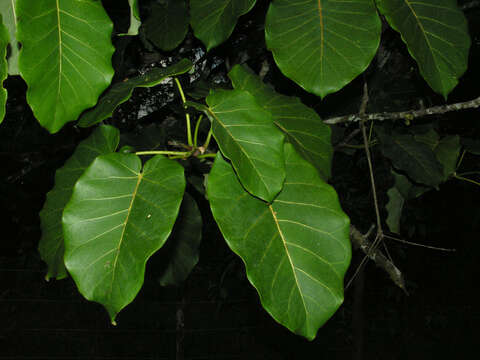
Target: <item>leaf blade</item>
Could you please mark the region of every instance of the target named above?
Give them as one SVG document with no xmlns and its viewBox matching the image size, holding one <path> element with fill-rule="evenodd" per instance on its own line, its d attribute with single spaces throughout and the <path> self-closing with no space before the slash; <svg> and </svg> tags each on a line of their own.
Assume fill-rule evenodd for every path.
<svg viewBox="0 0 480 360">
<path fill-rule="evenodd" d="M 267 15 L 265 29 L 265 36 L 268 48 L 272 51 L 276 63 L 284 74 L 306 90 L 322 97 L 339 90 L 365 70 L 375 54 L 380 41 L 381 24 L 372 0 L 353 0 L 346 2 L 340 2 L 328 0 L 275 0 L 270 5 Z"/>
<path fill-rule="evenodd" d="M 271 204 L 267 204 L 253 197 L 244 191 L 230 165 L 218 155 L 208 180 L 208 195 L 214 217 L 231 249 L 240 256 L 245 263 L 249 280 L 258 292 L 263 306 L 274 319 L 292 331 L 311 340 L 315 337 L 317 330 L 331 317 L 343 300 L 343 277 L 350 261 L 351 253 L 349 238 L 349 219 L 341 210 L 335 191 L 320 178 L 316 170 L 296 153 L 291 144 L 285 144 L 287 175 L 284 189 Z"/>
<path fill-rule="evenodd" d="M 163 246 L 172 229 L 179 210 L 185 187 L 185 180 L 182 166 L 160 155 L 154 157 L 146 162 L 142 170 L 141 162 L 137 155 L 116 153 L 98 157 L 76 183 L 72 198 L 65 209 L 62 220 L 65 238 L 65 265 L 75 281 L 79 290 L 87 299 L 101 303 L 107 309 L 113 324 L 117 313 L 132 301 L 142 286 L 146 262 L 151 255 Z"/>
<path fill-rule="evenodd" d="M 47 263 L 47 270 L 46 279 L 55 278 L 59 280 L 67 276 L 67 272 L 64 264 L 64 242 L 62 226 L 61 222 L 63 209 L 67 204 L 72 194 L 74 185 L 84 171 L 92 162 L 97 156 L 114 152 L 119 144 L 120 135 L 118 129 L 107 125 L 97 127 L 90 137 L 80 143 L 73 154 L 66 162 L 64 166 L 57 170 L 55 177 L 55 184 L 52 190 L 47 193 L 47 197 L 43 207 L 40 213 L 40 217 L 42 233 L 38 249 L 42 260 Z"/>
<path fill-rule="evenodd" d="M 0 14 L 2 15 L 3 23 L 8 29 L 11 53 L 8 59 L 8 75 L 19 75 L 20 73 L 18 67 L 19 46 L 16 37 L 17 25 L 16 4 L 16 0 L 7 0 L 0 2 Z"/>
<path fill-rule="evenodd" d="M 99 95 L 110 83 L 114 73 L 111 63 L 111 59 L 114 49 L 111 43 L 112 24 L 100 2 L 68 0 L 44 0 L 36 1 L 18 0 L 18 39 L 22 44 L 19 60 L 20 71 L 28 86 L 27 100 L 40 124 L 52 133 L 59 131 L 65 123 L 76 120 L 82 111 L 96 103 Z"/>
</svg>

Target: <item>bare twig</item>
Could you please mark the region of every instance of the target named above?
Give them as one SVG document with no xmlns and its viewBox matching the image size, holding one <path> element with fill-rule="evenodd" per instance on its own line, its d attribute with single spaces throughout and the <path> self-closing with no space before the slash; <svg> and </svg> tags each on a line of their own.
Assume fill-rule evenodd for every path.
<svg viewBox="0 0 480 360">
<path fill-rule="evenodd" d="M 384 237 L 395 241 L 409 245 L 421 247 L 430 249 L 435 250 L 449 252 L 454 252 L 457 250 L 452 248 L 447 248 L 437 247 L 426 245 L 408 241 L 394 237 L 388 235 L 384 235 Z"/>
<path fill-rule="evenodd" d="M 373 244 L 368 241 L 368 237 L 369 233 L 364 235 L 357 229 L 352 225 L 350 229 L 350 238 L 353 246 L 362 250 L 368 258 L 374 261 L 376 265 L 383 269 L 390 277 L 395 284 L 400 288 L 408 295 L 405 285 L 404 277 L 401 271 L 396 267 L 394 263 L 387 258 L 378 248 L 376 250 L 373 246 Z"/>
<path fill-rule="evenodd" d="M 448 112 L 457 111 L 476 108 L 480 107 L 480 97 L 469 101 L 452 104 L 443 105 L 417 110 L 413 110 L 398 112 L 387 112 L 367 114 L 363 115 L 359 114 L 353 114 L 336 117 L 324 120 L 324 123 L 331 125 L 348 122 L 360 122 L 362 119 L 366 121 L 373 120 L 380 121 L 406 119 L 411 120 L 431 115 L 443 114 Z"/>
</svg>

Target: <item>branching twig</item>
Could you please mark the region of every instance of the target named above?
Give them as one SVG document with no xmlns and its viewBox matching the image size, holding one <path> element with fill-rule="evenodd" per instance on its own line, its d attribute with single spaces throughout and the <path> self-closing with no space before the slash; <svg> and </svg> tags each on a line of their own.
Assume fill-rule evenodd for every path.
<svg viewBox="0 0 480 360">
<path fill-rule="evenodd" d="M 388 259 L 378 248 L 376 250 L 373 246 L 368 240 L 368 233 L 364 235 L 357 229 L 352 225 L 350 229 L 350 236 L 352 244 L 354 248 L 358 248 L 362 250 L 368 258 L 374 261 L 376 265 L 383 269 L 390 277 L 395 284 L 400 288 L 408 295 L 405 285 L 405 283 L 402 272 L 395 266 L 393 262 Z"/>
<path fill-rule="evenodd" d="M 480 107 L 480 97 L 469 101 L 452 104 L 443 105 L 417 110 L 413 110 L 398 112 L 387 112 L 367 114 L 363 116 L 359 114 L 353 114 L 336 117 L 324 120 L 324 123 L 331 125 L 348 122 L 357 122 L 363 119 L 366 121 L 373 120 L 381 121 L 388 120 L 393 120 L 406 119 L 410 120 L 431 115 L 443 114 L 448 112 L 471 109 Z"/>
</svg>

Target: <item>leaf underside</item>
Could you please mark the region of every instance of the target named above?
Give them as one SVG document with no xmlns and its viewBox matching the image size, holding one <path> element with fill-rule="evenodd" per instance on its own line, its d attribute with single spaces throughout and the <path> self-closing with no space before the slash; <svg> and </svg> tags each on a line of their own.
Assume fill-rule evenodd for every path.
<svg viewBox="0 0 480 360">
<path fill-rule="evenodd" d="M 17 0 L 18 18 L 18 39 L 22 44 L 19 61 L 20 73 L 28 85 L 27 100 L 40 124 L 53 133 L 59 131 L 65 123 L 76 120 L 82 111 L 95 105 L 99 96 L 110 83 L 114 72 L 111 63 L 111 59 L 114 49 L 111 43 L 112 23 L 99 1 L 57 0 Z"/>
<path fill-rule="evenodd" d="M 40 213 L 42 236 L 39 243 L 39 252 L 43 261 L 47 263 L 48 268 L 46 278 L 47 280 L 51 278 L 61 279 L 67 277 L 67 272 L 64 263 L 64 242 L 62 226 L 62 213 L 72 194 L 74 185 L 84 171 L 92 162 L 97 156 L 111 153 L 115 151 L 119 142 L 119 131 L 114 127 L 105 125 L 97 128 L 90 137 L 80 143 L 71 157 L 70 157 L 62 168 L 58 169 L 55 175 L 55 184 L 52 190 L 47 193 L 47 197 L 44 205 Z"/>
<path fill-rule="evenodd" d="M 208 195 L 213 215 L 229 246 L 245 262 L 248 278 L 259 294 L 263 306 L 275 320 L 292 331 L 311 340 L 315 337 L 317 331 L 333 314 L 343 301 L 343 278 L 350 261 L 351 253 L 349 238 L 349 219 L 341 210 L 336 192 L 320 178 L 315 168 L 295 152 L 291 144 L 285 144 L 285 151 L 287 176 L 283 190 L 270 205 L 245 192 L 238 180 L 232 167 L 218 154 L 208 180 Z"/>
<path fill-rule="evenodd" d="M 5 115 L 6 110 L 7 90 L 3 86 L 3 81 L 7 78 L 8 74 L 8 64 L 6 58 L 7 50 L 7 46 L 9 42 L 9 36 L 7 28 L 3 25 L 2 21 L 2 17 L 0 14 L 0 123 L 2 123 Z"/>
<path fill-rule="evenodd" d="M 76 183 L 72 197 L 63 214 L 63 225 L 65 240 L 65 265 L 75 281 L 79 290 L 87 299 L 101 303 L 108 310 L 113 324 L 117 313 L 133 300 L 143 284 L 146 261 L 155 252 L 162 247 L 172 229 L 179 210 L 185 187 L 185 180 L 182 166 L 160 155 L 154 157 L 146 162 L 143 168 L 139 157 L 133 154 L 124 154 L 114 153 L 98 157 Z"/>
<path fill-rule="evenodd" d="M 19 49 L 18 43 L 16 37 L 17 26 L 16 9 L 16 0 L 4 0 L 0 2 L 0 13 L 2 16 L 2 20 L 7 29 L 9 34 L 10 52 L 8 59 L 8 75 L 19 75 L 18 63 Z"/>
<path fill-rule="evenodd" d="M 323 123 L 321 119 L 315 111 L 302 103 L 298 98 L 285 96 L 277 93 L 269 86 L 263 83 L 251 70 L 243 66 L 237 65 L 228 73 L 235 89 L 245 90 L 252 94 L 260 106 L 271 113 L 274 122 L 286 135 L 289 141 L 302 156 L 316 167 L 324 180 L 326 180 L 330 177 L 333 148 L 331 144 L 331 131 L 330 127 Z"/>
<path fill-rule="evenodd" d="M 337 91 L 347 84 L 366 69 L 376 53 L 380 40 L 381 23 L 372 0 L 353 0 L 345 1 L 323 0 L 276 0 L 271 3 L 266 17 L 265 36 L 268 48 L 272 51 L 275 61 L 283 73 L 306 90 L 322 97 Z"/>
<path fill-rule="evenodd" d="M 468 32 L 467 22 L 464 13 L 458 8 L 456 0 L 424 0 L 420 1 L 402 0 L 377 0 L 377 4 L 380 11 L 386 18 L 391 27 L 400 33 L 412 57 L 417 61 L 421 74 L 434 91 L 446 97 L 457 84 L 460 76 L 466 71 L 468 62 L 468 54 L 471 42 Z"/>
<path fill-rule="evenodd" d="M 114 84 L 99 100 L 97 105 L 83 113 L 79 119 L 78 125 L 82 127 L 89 127 L 112 116 L 115 109 L 121 104 L 127 101 L 131 96 L 135 87 L 152 87 L 161 83 L 165 78 L 186 73 L 190 70 L 193 65 L 190 60 L 184 59 L 175 64 L 165 68 L 155 68 L 142 75 Z"/>
</svg>

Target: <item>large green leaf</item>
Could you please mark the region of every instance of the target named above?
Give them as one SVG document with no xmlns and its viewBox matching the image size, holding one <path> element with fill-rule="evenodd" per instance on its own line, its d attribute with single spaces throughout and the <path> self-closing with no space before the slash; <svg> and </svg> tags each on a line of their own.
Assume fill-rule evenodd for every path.
<svg viewBox="0 0 480 360">
<path fill-rule="evenodd" d="M 316 167 L 325 180 L 330 177 L 333 148 L 331 144 L 331 128 L 324 124 L 316 112 L 302 103 L 298 98 L 281 95 L 275 92 L 273 88 L 263 83 L 250 69 L 236 64 L 232 69 L 229 74 L 233 84 L 234 88 L 250 92 L 261 106 L 272 114 L 274 123 L 286 134 L 289 141 L 295 146 L 296 150 Z"/>
<path fill-rule="evenodd" d="M 283 73 L 308 91 L 323 97 L 340 89 L 365 70 L 376 53 L 380 40 L 381 23 L 372 0 L 351 0 L 347 1 L 329 0 L 275 0 L 271 3 L 267 14 L 265 32 L 267 46 L 273 53 L 274 59 Z"/>
<path fill-rule="evenodd" d="M 3 121 L 5 114 L 6 109 L 7 91 L 3 86 L 3 81 L 7 78 L 8 74 L 8 66 L 6 58 L 7 50 L 7 46 L 9 42 L 9 35 L 7 29 L 2 22 L 2 17 L 0 14 L 0 123 Z"/>
<path fill-rule="evenodd" d="M 166 68 L 154 68 L 142 75 L 114 84 L 100 99 L 98 103 L 95 107 L 84 112 L 80 118 L 78 124 L 82 127 L 88 127 L 112 116 L 113 113 L 117 106 L 127 101 L 131 96 L 135 87 L 152 87 L 161 83 L 165 78 L 186 73 L 190 70 L 193 65 L 190 60 L 183 59 L 179 62 Z"/>
<path fill-rule="evenodd" d="M 189 18 L 187 8 L 184 0 L 167 0 L 160 4 L 154 3 L 153 2 L 150 14 L 143 26 L 143 30 L 146 38 L 158 48 L 165 51 L 170 51 L 176 48 L 184 39 L 188 30 Z"/>
<path fill-rule="evenodd" d="M 75 281 L 79 290 L 87 299 L 101 303 L 107 308 L 113 324 L 118 312 L 133 300 L 143 284 L 146 261 L 155 252 L 162 247 L 172 229 L 179 210 L 185 187 L 185 180 L 182 166 L 158 154 L 144 164 L 143 171 L 140 158 L 133 154 L 124 154 L 114 153 L 97 157 L 75 185 L 72 197 L 63 214 L 63 225 L 65 240 L 65 265 Z"/>
<path fill-rule="evenodd" d="M 163 272 L 159 278 L 160 285 L 164 286 L 181 284 L 188 276 L 199 260 L 199 248 L 202 236 L 202 218 L 200 212 L 196 203 L 192 196 L 185 192 L 178 218 L 171 235 L 166 244 L 162 250 L 166 250 L 164 255 L 168 255 L 168 262 Z"/>
<path fill-rule="evenodd" d="M 231 162 L 236 171 L 243 186 L 252 194 L 268 202 L 272 201 L 282 188 L 285 177 L 283 150 L 284 135 L 273 123 L 271 114 L 260 107 L 253 96 L 246 91 L 238 90 L 218 90 L 212 92 L 206 99 L 209 106 L 207 113 L 212 121 L 212 132 L 222 152 Z"/>
<path fill-rule="evenodd" d="M 0 3 L 0 12 L 4 24 L 7 28 L 9 33 L 10 53 L 8 60 L 8 73 L 11 75 L 19 75 L 18 62 L 19 48 L 18 43 L 16 39 L 17 23 L 16 10 L 16 0 L 2 0 Z"/>
<path fill-rule="evenodd" d="M 238 18 L 251 10 L 255 4 L 257 0 L 190 0 L 191 23 L 195 36 L 201 40 L 207 48 L 207 51 L 219 45 L 227 39 L 232 33 Z"/>
<path fill-rule="evenodd" d="M 263 307 L 280 323 L 292 331 L 313 340 L 317 331 L 333 314 L 343 301 L 343 278 L 350 261 L 351 255 L 349 236 L 349 219 L 342 211 L 335 190 L 321 179 L 313 166 L 296 153 L 292 145 L 287 143 L 285 149 L 287 175 L 284 188 L 272 204 L 268 204 L 252 196 L 243 189 L 230 165 L 218 154 L 208 180 L 208 196 L 214 217 L 231 249 L 243 259 L 249 280 L 258 291 Z"/>
<path fill-rule="evenodd" d="M 73 154 L 67 161 L 63 167 L 57 170 L 55 177 L 55 184 L 53 188 L 47 195 L 46 201 L 40 213 L 42 236 L 39 243 L 39 252 L 43 260 L 47 263 L 48 267 L 46 279 L 54 278 L 61 279 L 66 277 L 67 273 L 64 263 L 64 242 L 62 226 L 62 213 L 72 194 L 74 185 L 84 171 L 93 161 L 97 156 L 111 153 L 115 151 L 119 142 L 119 131 L 115 128 L 111 126 L 100 126 L 94 131 L 90 137 L 80 143 Z"/>
<path fill-rule="evenodd" d="M 458 78 L 466 71 L 470 44 L 466 19 L 462 11 L 458 8 L 456 0 L 424 0 L 420 1 L 402 0 L 376 0 L 378 8 L 385 16 L 390 25 L 401 34 L 403 40 L 406 44 L 411 55 L 417 62 L 421 73 L 432 89 L 446 97 L 458 82 Z"/>
<path fill-rule="evenodd" d="M 377 129 L 377 133 L 381 141 L 383 154 L 391 160 L 395 168 L 404 171 L 413 181 L 431 186 L 436 187 L 442 182 L 444 177 L 442 164 L 438 160 L 432 149 L 424 143 L 415 140 L 414 136 L 407 134 L 398 134 L 388 135 Z"/>
<path fill-rule="evenodd" d="M 114 71 L 111 65 L 111 59 L 114 49 L 111 42 L 112 23 L 104 10 L 100 1 L 56 0 L 17 0 L 18 24 L 17 38 L 22 44 L 19 61 L 20 71 L 28 86 L 27 100 L 40 124 L 53 133 L 59 131 L 65 123 L 76 120 L 82 111 L 94 105 L 102 91 L 110 84 Z"/>
</svg>

